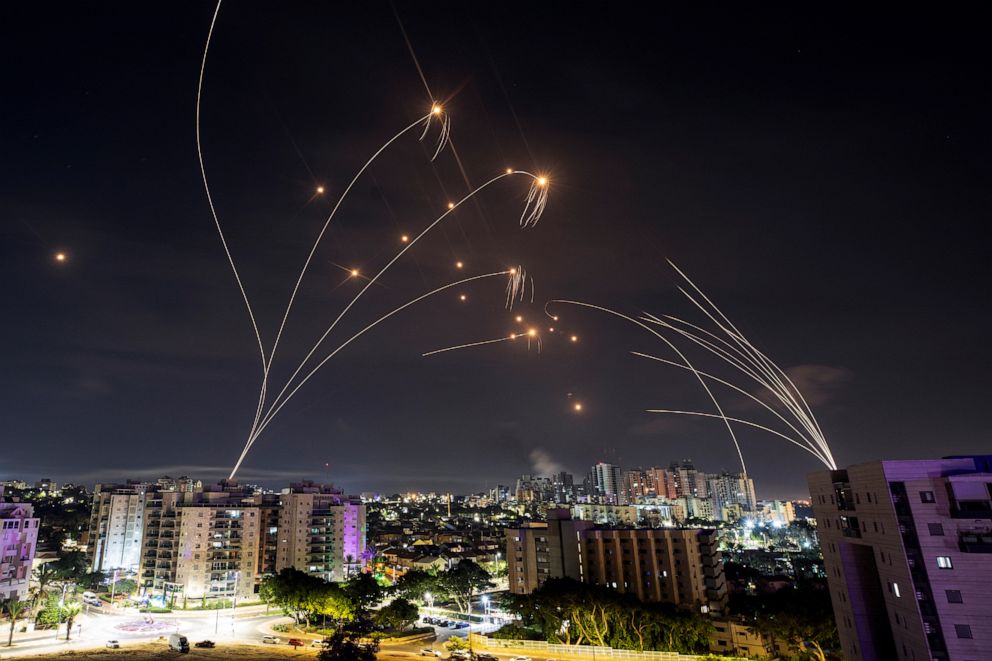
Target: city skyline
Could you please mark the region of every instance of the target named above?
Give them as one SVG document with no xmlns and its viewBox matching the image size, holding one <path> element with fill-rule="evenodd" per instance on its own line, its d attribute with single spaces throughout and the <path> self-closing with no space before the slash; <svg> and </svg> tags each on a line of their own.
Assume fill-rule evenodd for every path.
<svg viewBox="0 0 992 661">
<path fill-rule="evenodd" d="M 734 447 L 717 422 L 667 419 L 645 413 L 648 408 L 703 410 L 708 402 L 693 379 L 628 355 L 651 345 L 638 331 L 583 311 L 565 310 L 554 333 L 542 313 L 544 301 L 568 295 L 637 314 L 691 314 L 664 259 L 678 261 L 767 354 L 786 369 L 809 399 L 841 466 L 884 457 L 930 456 L 980 451 L 988 326 L 986 252 L 976 238 L 987 203 L 979 165 L 988 143 L 974 47 L 934 26 L 940 53 L 917 52 L 922 19 L 866 15 L 856 27 L 837 16 L 818 23 L 801 13 L 710 16 L 674 8 L 660 25 L 633 25 L 623 17 L 571 13 L 549 34 L 550 9 L 536 7 L 527 23 L 505 9 L 400 12 L 425 77 L 450 112 L 460 163 L 444 151 L 433 166 L 414 136 L 361 180 L 301 294 L 298 334 L 287 337 L 286 353 L 301 353 L 353 293 L 358 274 L 377 269 L 401 243 L 474 185 L 509 166 L 550 174 L 552 195 L 540 227 L 517 232 L 523 190 L 506 190 L 468 206 L 380 287 L 361 317 L 370 321 L 402 301 L 462 275 L 526 265 L 538 296 L 513 311 L 542 329 L 543 351 L 505 343 L 424 359 L 423 352 L 521 329 L 502 305 L 502 283 L 474 286 L 400 317 L 347 350 L 259 440 L 238 477 L 244 482 L 332 481 L 351 491 L 426 489 L 469 493 L 537 468 L 559 467 L 579 475 L 599 459 L 625 467 L 663 465 L 688 455 L 712 471 L 735 470 Z M 213 230 L 197 169 L 193 124 L 196 80 L 211 8 L 192 6 L 180 16 L 153 16 L 136 7 L 118 16 L 69 7 L 52 21 L 37 22 L 37 8 L 19 7 L 25 31 L 7 42 L 37 55 L 9 75 L 12 138 L 0 195 L 7 204 L 0 267 L 13 316 L 0 332 L 8 353 L 2 478 L 95 482 L 183 473 L 209 481 L 226 476 L 249 430 L 258 371 L 252 334 Z M 271 342 L 291 283 L 334 198 L 371 151 L 431 106 L 395 18 L 386 7 L 294 10 L 231 5 L 220 13 L 203 100 L 204 153 L 219 212 Z M 742 447 L 760 496 L 798 498 L 818 463 L 762 433 L 740 429 Z M 316 29 L 341 20 L 370 26 L 381 49 L 366 54 L 365 37 Z M 722 391 L 729 415 L 754 415 L 743 399 Z M 447 19 L 472 28 L 438 34 Z"/>
</svg>

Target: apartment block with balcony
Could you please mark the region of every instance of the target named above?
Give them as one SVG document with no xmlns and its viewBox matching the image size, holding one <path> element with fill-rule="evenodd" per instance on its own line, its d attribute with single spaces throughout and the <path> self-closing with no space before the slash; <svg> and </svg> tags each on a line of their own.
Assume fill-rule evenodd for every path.
<svg viewBox="0 0 992 661">
<path fill-rule="evenodd" d="M 992 619 L 987 611 L 992 590 L 992 457 L 972 456 L 916 461 L 878 461 L 850 466 L 845 470 L 815 472 L 808 477 L 835 615 L 845 658 L 851 661 L 902 660 L 973 661 L 992 658 Z"/>
<path fill-rule="evenodd" d="M 129 482 L 125 484 L 97 484 L 94 489 L 89 529 L 90 571 L 112 572 L 118 570 L 126 573 L 138 571 L 142 563 L 142 542 L 144 530 L 145 503 L 149 492 L 157 490 L 154 486 L 139 482 Z"/>
<path fill-rule="evenodd" d="M 36 551 L 39 519 L 34 517 L 33 507 L 27 503 L 3 502 L 3 489 L 0 485 L 0 599 L 15 598 L 22 600 L 27 598 L 32 565 Z"/>
</svg>

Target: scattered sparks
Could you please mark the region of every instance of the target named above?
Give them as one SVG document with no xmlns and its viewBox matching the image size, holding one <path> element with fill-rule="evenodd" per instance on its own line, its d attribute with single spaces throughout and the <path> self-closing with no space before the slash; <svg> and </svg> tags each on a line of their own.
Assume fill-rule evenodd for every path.
<svg viewBox="0 0 992 661">
<path fill-rule="evenodd" d="M 526 271 L 519 266 L 510 270 L 510 276 L 506 290 L 506 305 L 507 309 L 512 309 L 514 303 L 517 299 L 523 302 L 527 283 L 527 276 Z M 531 287 L 533 291 L 533 281 L 531 278 Z"/>
</svg>

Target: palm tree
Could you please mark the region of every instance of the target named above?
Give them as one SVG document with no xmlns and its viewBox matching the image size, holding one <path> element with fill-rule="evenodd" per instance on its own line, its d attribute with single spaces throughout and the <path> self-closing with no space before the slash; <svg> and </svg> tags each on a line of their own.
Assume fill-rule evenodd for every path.
<svg viewBox="0 0 992 661">
<path fill-rule="evenodd" d="M 69 640 L 71 636 L 71 630 L 74 619 L 81 612 L 82 606 L 80 602 L 66 602 L 62 608 L 62 613 L 66 620 L 67 630 L 66 640 Z"/>
<path fill-rule="evenodd" d="M 49 563 L 45 563 L 34 570 L 34 577 L 38 585 L 38 590 L 37 599 L 42 599 L 46 591 L 47 586 L 58 578 L 58 571 Z"/>
<path fill-rule="evenodd" d="M 3 600 L 0 605 L 0 609 L 10 617 L 10 626 L 8 640 L 8 647 L 12 646 L 12 639 L 17 620 L 20 616 L 27 608 L 27 602 L 23 601 L 16 597 L 12 597 Z"/>
</svg>

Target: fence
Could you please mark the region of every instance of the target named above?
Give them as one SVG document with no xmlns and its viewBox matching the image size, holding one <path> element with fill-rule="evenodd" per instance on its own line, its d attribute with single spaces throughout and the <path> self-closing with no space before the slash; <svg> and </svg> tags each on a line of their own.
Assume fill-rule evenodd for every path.
<svg viewBox="0 0 992 661">
<path fill-rule="evenodd" d="M 674 652 L 625 650 L 599 646 L 554 644 L 541 641 L 498 639 L 471 633 L 472 646 L 477 649 L 494 650 L 502 650 L 511 649 L 553 659 L 577 659 L 595 661 L 602 659 L 626 659 L 634 661 L 705 661 L 709 659 L 719 659 L 723 661 L 735 661 L 730 657 L 718 657 L 711 655 L 687 655 Z"/>
</svg>

